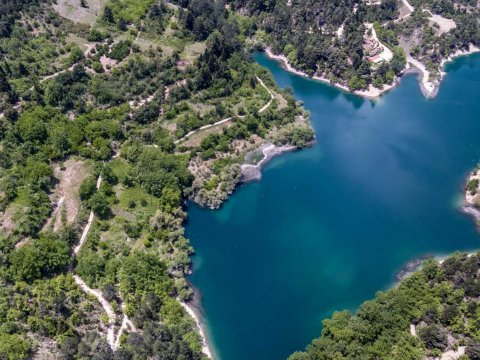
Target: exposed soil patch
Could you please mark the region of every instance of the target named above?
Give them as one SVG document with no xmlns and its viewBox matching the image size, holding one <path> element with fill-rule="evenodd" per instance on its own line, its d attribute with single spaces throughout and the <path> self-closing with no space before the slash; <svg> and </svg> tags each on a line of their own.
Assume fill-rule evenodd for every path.
<svg viewBox="0 0 480 360">
<path fill-rule="evenodd" d="M 185 141 L 184 141 L 182 145 L 189 147 L 195 147 L 200 146 L 202 140 L 210 134 L 213 133 L 218 133 L 225 128 L 229 127 L 233 124 L 230 122 L 226 122 L 216 126 L 200 131 L 196 133 L 190 137 Z"/>
<path fill-rule="evenodd" d="M 54 9 L 59 13 L 59 15 L 74 22 L 90 25 L 93 25 L 102 11 L 107 0 L 86 0 L 87 7 L 82 7 L 79 0 L 57 0 L 57 4 L 53 4 Z"/>
<path fill-rule="evenodd" d="M 25 211 L 25 207 L 21 205 L 16 204 L 12 204 L 4 212 L 0 212 L 0 233 L 7 235 L 11 233 L 15 228 L 17 224 L 18 217 L 22 215 Z"/>
<path fill-rule="evenodd" d="M 63 224 L 72 224 L 75 220 L 79 210 L 80 204 L 79 188 L 82 183 L 88 174 L 87 168 L 84 162 L 80 160 L 68 159 L 63 165 L 63 167 L 58 166 L 54 169 L 54 173 L 59 182 L 52 193 L 51 198 L 54 208 L 52 215 L 45 226 L 45 228 L 52 227 L 53 231 L 57 231 L 61 228 Z"/>
<path fill-rule="evenodd" d="M 440 35 L 446 33 L 455 28 L 456 28 L 456 24 L 453 20 L 449 19 L 446 18 L 436 14 L 432 14 L 429 10 L 423 10 L 430 15 L 429 19 L 432 24 L 435 24 L 439 26 L 436 29 L 437 35 Z"/>
</svg>

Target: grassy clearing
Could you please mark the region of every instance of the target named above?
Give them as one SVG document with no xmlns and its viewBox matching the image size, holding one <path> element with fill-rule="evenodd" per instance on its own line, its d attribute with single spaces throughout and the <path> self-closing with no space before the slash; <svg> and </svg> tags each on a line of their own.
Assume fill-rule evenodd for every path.
<svg viewBox="0 0 480 360">
<path fill-rule="evenodd" d="M 102 233 L 102 239 L 111 246 L 122 246 L 126 245 L 132 248 L 139 249 L 143 244 L 147 235 L 146 226 L 151 218 L 155 213 L 159 206 L 158 199 L 146 193 L 144 189 L 137 185 L 129 187 L 125 186 L 126 174 L 131 173 L 132 169 L 131 166 L 121 159 L 117 158 L 110 163 L 112 171 L 118 179 L 118 184 L 113 188 L 118 201 L 112 206 L 114 217 L 109 221 L 110 227 Z"/>
<path fill-rule="evenodd" d="M 185 46 L 184 50 L 182 54 L 182 58 L 183 58 L 187 61 L 191 62 L 199 56 L 204 53 L 204 52 L 206 48 L 206 44 L 201 42 L 195 42 Z"/>
<path fill-rule="evenodd" d="M 74 22 L 88 25 L 92 26 L 96 23 L 97 19 L 102 13 L 106 0 L 86 0 L 87 6 L 86 8 L 80 6 L 80 0 L 57 0 L 57 3 L 53 5 L 54 9 L 59 13 L 59 15 Z"/>
<path fill-rule="evenodd" d="M 194 103 L 189 105 L 191 106 L 191 107 L 194 111 L 202 116 L 215 109 L 216 108 L 212 105 L 210 105 L 203 103 Z"/>
<path fill-rule="evenodd" d="M 87 50 L 87 45 L 90 44 L 91 44 L 87 39 L 71 34 L 69 34 L 65 39 L 65 40 L 67 43 L 68 44 L 75 44 L 80 47 L 80 48 L 82 51 L 83 52 Z"/>
<path fill-rule="evenodd" d="M 11 233 L 17 226 L 21 221 L 21 220 L 25 215 L 26 207 L 22 205 L 13 203 L 3 212 L 0 212 L 0 233 L 3 235 L 7 235 Z"/>
<path fill-rule="evenodd" d="M 147 220 L 153 215 L 158 207 L 158 200 L 154 197 L 146 193 L 142 188 L 138 187 L 130 188 L 117 188 L 117 196 L 119 199 L 119 207 L 130 212 L 135 214 L 135 216 L 142 219 Z"/>
<path fill-rule="evenodd" d="M 142 17 L 143 17 L 147 10 L 151 5 L 155 3 L 155 0 L 110 0 L 107 4 L 112 10 L 115 18 L 121 18 L 129 22 L 134 22 L 138 21 Z"/>
<path fill-rule="evenodd" d="M 282 95 L 278 93 L 274 93 L 275 95 L 275 97 L 278 102 L 278 110 L 281 110 L 287 107 L 288 105 L 287 101 L 286 100 Z"/>
<path fill-rule="evenodd" d="M 231 122 L 226 122 L 210 128 L 204 130 L 198 131 L 198 132 L 194 134 L 185 141 L 180 144 L 189 147 L 195 147 L 200 146 L 201 142 L 204 138 L 210 134 L 214 133 L 218 133 L 222 131 L 223 129 L 228 127 L 231 126 Z"/>
</svg>

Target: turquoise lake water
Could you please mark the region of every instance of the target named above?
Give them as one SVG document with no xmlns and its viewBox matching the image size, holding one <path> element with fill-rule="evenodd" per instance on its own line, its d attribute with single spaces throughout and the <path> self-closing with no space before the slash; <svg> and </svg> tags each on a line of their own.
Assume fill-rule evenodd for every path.
<svg viewBox="0 0 480 360">
<path fill-rule="evenodd" d="M 293 351 L 302 349 L 321 332 L 321 321 L 337 310 L 349 309 L 353 311 L 364 301 L 373 297 L 376 291 L 386 289 L 394 283 L 396 274 L 409 261 L 425 254 L 447 254 L 457 250 L 480 249 L 480 238 L 471 219 L 457 210 L 465 178 L 480 159 L 480 54 L 462 58 L 447 66 L 448 74 L 442 83 L 438 97 L 427 101 L 420 93 L 415 76 L 404 77 L 400 86 L 379 100 L 374 102 L 346 94 L 327 85 L 290 74 L 263 54 L 255 54 L 256 61 L 271 70 L 279 86 L 292 88 L 296 98 L 303 101 L 310 112 L 318 142 L 311 148 L 277 157 L 265 167 L 262 180 L 242 186 L 218 212 L 190 206 L 187 234 L 198 254 L 194 257 L 194 272 L 190 279 L 202 294 L 202 304 L 207 321 L 208 334 L 218 358 L 228 360 L 284 359 Z"/>
</svg>

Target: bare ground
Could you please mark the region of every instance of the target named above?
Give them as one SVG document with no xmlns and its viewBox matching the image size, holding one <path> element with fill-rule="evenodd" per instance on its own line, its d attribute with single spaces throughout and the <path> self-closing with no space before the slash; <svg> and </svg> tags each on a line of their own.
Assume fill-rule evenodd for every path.
<svg viewBox="0 0 480 360">
<path fill-rule="evenodd" d="M 54 206 L 54 209 L 50 218 L 46 223 L 45 228 L 53 227 L 53 231 L 57 231 L 62 227 L 63 223 L 68 224 L 72 224 L 75 220 L 79 210 L 80 206 L 79 188 L 82 183 L 89 173 L 84 162 L 79 160 L 69 159 L 63 165 L 63 167 L 57 166 L 54 171 L 55 176 L 59 181 L 50 198 Z"/>
<path fill-rule="evenodd" d="M 22 205 L 12 204 L 3 212 L 0 212 L 0 234 L 7 235 L 13 231 L 17 225 L 17 221 L 16 220 L 19 216 L 25 212 L 26 208 Z"/>
<path fill-rule="evenodd" d="M 59 13 L 59 15 L 70 20 L 74 22 L 90 25 L 90 26 L 94 24 L 101 13 L 107 0 L 86 0 L 87 6 L 86 8 L 81 7 L 80 0 L 57 0 L 57 3 L 53 5 L 54 9 Z"/>
<path fill-rule="evenodd" d="M 281 94 L 277 93 L 275 93 L 275 98 L 277 99 L 278 103 L 278 110 L 281 110 L 287 107 L 288 105 L 286 100 Z"/>
<path fill-rule="evenodd" d="M 456 28 L 456 24 L 453 20 L 449 19 L 446 18 L 436 14 L 432 14 L 429 10 L 425 10 L 425 12 L 429 13 L 430 15 L 429 19 L 431 23 L 437 24 L 439 28 L 436 28 L 437 35 L 442 35 L 440 34 L 446 33 L 455 28 Z"/>
<path fill-rule="evenodd" d="M 182 143 L 182 145 L 189 146 L 193 147 L 200 146 L 202 140 L 207 136 L 212 133 L 217 133 L 221 130 L 232 125 L 232 123 L 226 122 L 216 126 L 197 132 L 190 137 Z"/>
</svg>

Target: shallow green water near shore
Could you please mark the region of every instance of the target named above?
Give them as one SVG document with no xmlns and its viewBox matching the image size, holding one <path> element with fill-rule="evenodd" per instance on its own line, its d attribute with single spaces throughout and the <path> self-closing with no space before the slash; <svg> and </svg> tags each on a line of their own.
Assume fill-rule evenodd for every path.
<svg viewBox="0 0 480 360">
<path fill-rule="evenodd" d="M 480 248 L 480 240 L 472 220 L 458 211 L 463 181 L 480 157 L 480 55 L 462 58 L 447 67 L 448 73 L 435 100 L 424 100 L 413 75 L 405 78 L 400 86 L 376 102 L 367 101 L 341 92 L 329 86 L 290 74 L 262 54 L 256 54 L 257 62 L 269 68 L 281 87 L 290 86 L 311 114 L 318 141 L 313 147 L 276 158 L 265 167 L 262 181 L 242 186 L 219 212 L 190 206 L 187 234 L 196 250 L 195 267 L 191 280 L 202 294 L 202 304 L 208 320 L 208 332 L 218 357 L 223 360 L 283 359 L 296 350 L 300 350 L 321 332 L 322 320 L 336 310 L 354 309 L 363 301 L 373 297 L 376 291 L 388 288 L 395 280 L 395 275 L 408 261 L 426 254 L 446 254 L 454 251 Z"/>
</svg>

